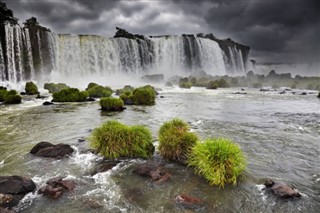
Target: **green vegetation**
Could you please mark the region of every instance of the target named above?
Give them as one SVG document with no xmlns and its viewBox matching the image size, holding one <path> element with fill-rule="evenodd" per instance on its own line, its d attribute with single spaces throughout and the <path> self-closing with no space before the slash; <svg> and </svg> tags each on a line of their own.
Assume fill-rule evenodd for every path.
<svg viewBox="0 0 320 213">
<path fill-rule="evenodd" d="M 141 126 L 127 126 L 117 121 L 113 120 L 114 121 L 108 121 L 98 128 L 94 130 L 90 138 L 91 146 L 104 156 L 108 158 L 133 157 L 147 158 L 152 156 L 154 151 L 154 147 L 152 143 L 152 136 L 150 130 L 145 127 Z"/>
<path fill-rule="evenodd" d="M 221 138 L 216 139 L 209 139 L 203 142 L 204 143 L 199 142 L 193 147 L 188 159 L 188 165 L 194 167 L 196 173 L 203 176 L 209 183 L 211 185 L 218 185 L 223 188 L 226 183 L 236 184 L 238 179 L 243 173 L 246 167 L 246 160 L 239 145 L 238 145 L 227 139 Z"/>
<path fill-rule="evenodd" d="M 0 102 L 4 102 L 6 104 L 17 104 L 21 103 L 21 99 L 22 99 L 20 95 L 17 94 L 17 91 L 13 90 L 7 91 L 6 88 L 0 88 Z"/>
<path fill-rule="evenodd" d="M 290 87 L 293 89 L 305 89 L 320 90 L 320 77 L 303 77 L 298 75 L 293 78 L 290 73 L 286 73 L 280 74 L 276 73 L 273 69 L 269 74 L 265 75 L 256 74 L 255 75 L 253 71 L 249 71 L 246 76 L 233 76 L 233 77 L 225 75 L 226 76 L 213 76 L 205 74 L 196 76 L 197 77 L 191 76 L 183 78 L 176 76 L 169 79 L 168 83 L 177 84 L 183 88 L 188 88 L 191 84 L 195 87 L 205 87 L 209 89 L 213 89 L 215 84 L 217 88 L 238 87 L 252 87 L 256 88 L 269 87 L 279 88 L 284 87 Z"/>
<path fill-rule="evenodd" d="M 217 83 L 215 82 L 217 81 L 210 81 L 207 86 L 206 88 L 209 89 L 217 89 L 218 87 Z"/>
<path fill-rule="evenodd" d="M 105 97 L 107 98 L 101 98 L 100 101 L 100 105 L 102 109 L 102 110 L 107 111 L 121 111 L 125 109 L 124 107 L 124 103 L 122 99 L 110 97 Z"/>
<path fill-rule="evenodd" d="M 53 102 L 81 102 L 85 101 L 88 96 L 88 92 L 84 91 L 81 91 L 81 93 L 78 89 L 74 88 L 66 88 L 68 89 L 64 89 L 59 92 L 57 92 L 53 93 Z"/>
<path fill-rule="evenodd" d="M 177 118 L 164 123 L 160 128 L 158 136 L 159 138 L 159 151 L 161 155 L 165 158 L 169 160 L 177 161 L 181 163 L 185 163 L 186 159 L 187 159 L 192 147 L 195 145 L 199 138 L 194 133 L 190 132 L 190 128 L 188 124 L 182 120 Z"/>
<path fill-rule="evenodd" d="M 193 85 L 194 84 L 190 81 L 189 80 L 188 78 L 180 78 L 179 81 L 179 87 L 182 88 L 190 89 Z"/>
<path fill-rule="evenodd" d="M 86 89 L 86 90 L 89 94 L 89 96 L 95 98 L 106 97 L 110 97 L 112 94 L 112 89 L 109 87 L 104 87 L 95 83 L 89 83 L 89 84 Z"/>
<path fill-rule="evenodd" d="M 70 87 L 63 83 L 56 83 L 58 84 L 52 83 L 45 83 L 44 85 L 44 89 L 46 89 L 50 92 L 48 93 L 52 93 L 59 92 L 64 89 L 70 88 Z"/>
<path fill-rule="evenodd" d="M 123 92 L 130 91 L 132 92 L 134 89 L 135 88 L 129 85 L 125 85 L 124 88 L 120 89 L 117 89 L 115 93 L 117 94 L 115 95 L 121 95 Z"/>
<path fill-rule="evenodd" d="M 135 105 L 154 105 L 155 103 L 156 92 L 154 88 L 152 86 L 148 85 L 145 85 L 147 86 L 137 88 L 135 89 L 134 90 L 132 95 L 133 101 Z"/>
<path fill-rule="evenodd" d="M 25 89 L 27 95 L 31 95 L 40 94 L 36 85 L 37 84 L 35 84 L 32 82 L 26 82 Z"/>
<path fill-rule="evenodd" d="M 133 95 L 132 91 L 128 90 L 125 90 L 121 93 L 120 98 L 121 99 L 122 99 L 124 103 L 124 104 L 129 105 L 133 105 L 134 101 L 133 103 Z"/>
</svg>

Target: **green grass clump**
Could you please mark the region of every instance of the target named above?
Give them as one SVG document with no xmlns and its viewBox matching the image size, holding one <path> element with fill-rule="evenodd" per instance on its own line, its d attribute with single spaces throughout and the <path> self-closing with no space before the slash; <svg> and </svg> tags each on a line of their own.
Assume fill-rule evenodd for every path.
<svg viewBox="0 0 320 213">
<path fill-rule="evenodd" d="M 106 97 L 110 97 L 112 94 L 112 89 L 109 87 L 104 87 L 95 83 L 89 83 L 89 84 L 86 89 L 86 90 L 89 94 L 89 96 L 95 98 Z"/>
<path fill-rule="evenodd" d="M 122 99 L 110 97 L 105 97 L 107 98 L 101 98 L 100 101 L 100 105 L 102 109 L 102 110 L 107 111 L 120 111 L 124 110 L 124 103 Z"/>
<path fill-rule="evenodd" d="M 25 89 L 27 95 L 31 95 L 40 94 L 38 90 L 38 87 L 32 82 L 26 82 Z"/>
<path fill-rule="evenodd" d="M 188 159 L 188 165 L 194 167 L 196 173 L 203 176 L 209 183 L 211 185 L 218 185 L 223 188 L 226 183 L 236 184 L 238 179 L 243 173 L 246 167 L 246 160 L 244 155 L 239 145 L 234 143 L 230 140 L 222 138 L 215 139 L 209 139 L 203 142 L 204 143 L 199 142 L 193 147 Z"/>
<path fill-rule="evenodd" d="M 64 89 L 59 92 L 53 93 L 53 102 L 81 102 L 85 101 L 88 96 L 88 92 L 84 91 L 81 91 L 81 93 L 78 89 L 74 88 L 66 88 L 68 89 Z"/>
<path fill-rule="evenodd" d="M 45 83 L 44 85 L 44 89 L 46 89 L 50 92 L 48 93 L 52 93 L 59 92 L 64 89 L 70 88 L 70 87 L 63 83 L 56 83 L 58 84 L 52 83 Z"/>
<path fill-rule="evenodd" d="M 146 86 L 137 88 L 133 90 L 133 101 L 135 105 L 154 105 L 155 103 L 156 92 L 155 91 L 153 87 L 149 85 Z"/>
<path fill-rule="evenodd" d="M 159 138 L 159 151 L 161 155 L 165 158 L 169 160 L 177 161 L 181 163 L 185 163 L 186 159 L 187 159 L 192 147 L 195 145 L 199 138 L 194 133 L 190 132 L 190 128 L 188 124 L 182 120 L 177 118 L 170 121 L 164 123 L 160 128 L 158 136 Z"/>
<path fill-rule="evenodd" d="M 108 158 L 132 157 L 136 157 L 147 158 L 153 155 L 154 149 L 152 142 L 152 135 L 149 129 L 145 127 L 141 126 L 127 126 L 117 121 L 113 120 L 114 121 L 108 121 L 101 126 L 95 129 L 92 133 L 90 138 L 91 146 L 104 156 Z"/>
</svg>

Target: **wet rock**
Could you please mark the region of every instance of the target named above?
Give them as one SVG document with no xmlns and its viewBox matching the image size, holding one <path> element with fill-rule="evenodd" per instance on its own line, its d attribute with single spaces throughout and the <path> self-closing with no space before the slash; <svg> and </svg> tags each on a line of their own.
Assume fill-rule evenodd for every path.
<svg viewBox="0 0 320 213">
<path fill-rule="evenodd" d="M 307 95 L 307 93 L 306 92 L 302 92 L 301 95 Z"/>
<path fill-rule="evenodd" d="M 87 140 L 84 138 L 79 138 L 78 141 L 80 143 L 85 142 Z"/>
<path fill-rule="evenodd" d="M 285 94 L 287 92 L 284 91 L 282 91 L 278 94 Z"/>
<path fill-rule="evenodd" d="M 268 188 L 266 189 L 270 189 L 272 193 L 282 198 L 287 198 L 300 197 L 301 195 L 300 193 L 296 191 L 291 187 L 280 183 L 276 183 L 272 180 L 271 179 L 267 179 L 264 185 Z"/>
<path fill-rule="evenodd" d="M 196 198 L 186 194 L 181 194 L 175 197 L 175 202 L 177 203 L 181 203 L 191 205 L 203 203 L 201 202 L 203 201 L 198 198 Z"/>
<path fill-rule="evenodd" d="M 18 204 L 21 199 L 28 193 L 33 191 L 37 188 L 36 187 L 35 183 L 29 178 L 20 176 L 0 176 L 0 206 L 3 207 L 7 208 L 11 208 Z"/>
<path fill-rule="evenodd" d="M 48 98 L 48 96 L 44 96 L 39 94 L 36 96 L 36 99 L 43 99 Z"/>
<path fill-rule="evenodd" d="M 64 144 L 60 144 L 54 145 L 48 142 L 40 142 L 34 146 L 30 152 L 30 153 L 35 155 L 37 156 L 55 158 L 59 158 L 59 159 L 72 154 L 74 151 L 71 147 L 70 145 Z"/>
<path fill-rule="evenodd" d="M 0 207 L 0 213 L 16 213 L 16 211 L 12 210 L 6 208 Z"/>
<path fill-rule="evenodd" d="M 105 172 L 111 169 L 117 165 L 117 164 L 121 162 L 119 161 L 104 161 L 106 162 L 102 162 L 97 165 L 91 173 L 91 176 L 94 176 L 95 174 Z"/>
<path fill-rule="evenodd" d="M 146 177 L 150 177 L 152 181 L 156 182 L 157 183 L 161 183 L 167 181 L 171 176 L 170 174 L 166 172 L 161 168 L 159 166 L 148 163 L 144 163 L 144 164 L 139 165 L 135 168 L 133 172 L 138 175 Z"/>
<path fill-rule="evenodd" d="M 96 99 L 92 97 L 89 97 L 85 100 L 91 102 L 97 101 L 96 100 Z"/>
<path fill-rule="evenodd" d="M 165 97 L 161 95 L 160 98 L 164 98 Z"/>
<path fill-rule="evenodd" d="M 71 180 L 63 180 L 63 178 L 61 177 L 56 177 L 49 179 L 46 183 L 47 185 L 40 188 L 38 192 L 38 193 L 48 197 L 51 198 L 56 199 L 63 195 L 64 192 L 68 191 L 70 192 L 71 190 L 72 192 L 75 187 L 75 182 Z"/>
<path fill-rule="evenodd" d="M 47 101 L 46 101 L 42 104 L 45 106 L 49 105 L 53 105 L 54 103 Z"/>
</svg>

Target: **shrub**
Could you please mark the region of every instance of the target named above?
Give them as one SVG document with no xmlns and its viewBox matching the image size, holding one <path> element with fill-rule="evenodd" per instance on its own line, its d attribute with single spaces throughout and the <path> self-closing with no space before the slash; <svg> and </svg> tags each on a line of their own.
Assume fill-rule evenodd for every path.
<svg viewBox="0 0 320 213">
<path fill-rule="evenodd" d="M 109 111 L 121 111 L 125 109 L 123 106 L 124 106 L 124 103 L 122 99 L 110 97 L 106 97 L 108 98 L 101 98 L 100 101 L 100 105 L 102 108 L 102 110 Z"/>
<path fill-rule="evenodd" d="M 153 87 L 148 85 L 148 86 L 141 87 L 134 89 L 133 94 L 133 101 L 135 105 L 151 105 L 155 104 L 155 101 L 156 93 Z"/>
<path fill-rule="evenodd" d="M 22 99 L 20 95 L 17 95 L 17 91 L 13 90 L 8 91 L 7 93 L 7 90 L 5 95 L 4 93 L 4 100 L 3 100 L 5 104 L 17 104 L 21 103 L 21 99 Z M 4 91 L 6 90 L 1 90 L 3 91 Z M 1 91 L 0 92 L 1 94 Z"/>
<path fill-rule="evenodd" d="M 90 97 L 98 98 L 103 97 L 110 97 L 112 94 L 112 89 L 109 87 L 104 87 L 100 85 L 93 83 L 89 83 L 88 88 L 87 86 L 86 90 L 89 94 Z"/>
<path fill-rule="evenodd" d="M 218 85 L 216 81 L 210 81 L 207 86 L 206 88 L 209 89 L 217 89 L 218 87 Z"/>
<path fill-rule="evenodd" d="M 31 95 L 40 94 L 36 85 L 32 82 L 26 82 L 25 89 L 27 95 Z"/>
<path fill-rule="evenodd" d="M 227 139 L 219 138 L 217 139 L 209 139 L 203 142 L 204 143 L 199 142 L 193 147 L 188 159 L 188 165 L 194 167 L 196 173 L 202 175 L 208 181 L 210 185 L 219 185 L 220 187 L 224 187 L 225 183 L 229 183 L 236 184 L 237 180 L 244 171 L 246 166 L 246 161 L 244 156 L 241 150 L 240 146 Z"/>
<path fill-rule="evenodd" d="M 81 91 L 81 93 L 78 89 L 74 88 L 66 88 L 68 89 L 64 89 L 59 92 L 53 93 L 53 102 L 80 102 L 85 101 L 88 96 L 88 92 L 84 91 Z"/>
<path fill-rule="evenodd" d="M 58 84 L 52 83 L 45 83 L 44 85 L 44 89 L 46 89 L 50 92 L 48 93 L 52 93 L 59 92 L 64 89 L 70 88 L 70 87 L 63 83 L 56 83 Z"/>
<path fill-rule="evenodd" d="M 141 126 L 133 126 L 129 127 L 117 121 L 108 121 L 98 128 L 94 130 L 90 138 L 91 146 L 104 156 L 108 158 L 133 157 L 139 157 L 146 158 L 152 156 L 154 151 L 154 147 L 152 143 L 152 136 L 150 130 L 145 127 Z"/>
<path fill-rule="evenodd" d="M 226 81 L 225 79 L 221 79 L 217 81 L 217 86 L 220 88 L 225 88 L 229 87 L 229 85 Z"/>
<path fill-rule="evenodd" d="M 160 128 L 158 136 L 159 138 L 159 151 L 161 155 L 165 158 L 169 160 L 177 161 L 184 164 L 192 147 L 195 145 L 198 138 L 195 134 L 188 131 L 190 130 L 189 125 L 180 119 L 174 119 L 164 123 Z"/>
</svg>

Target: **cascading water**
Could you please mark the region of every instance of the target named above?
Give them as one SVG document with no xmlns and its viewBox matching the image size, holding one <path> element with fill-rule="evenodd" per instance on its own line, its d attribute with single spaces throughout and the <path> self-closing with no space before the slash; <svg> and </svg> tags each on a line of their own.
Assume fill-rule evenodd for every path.
<svg viewBox="0 0 320 213">
<path fill-rule="evenodd" d="M 150 73 L 163 73 L 168 77 L 179 74 L 195 73 L 200 71 L 204 71 L 209 74 L 216 75 L 236 74 L 241 75 L 245 74 L 247 64 L 242 55 L 242 50 L 230 46 L 228 55 L 222 50 L 217 42 L 211 39 L 199 37 L 192 35 L 154 37 L 142 39 L 130 39 L 122 37 L 114 38 L 107 38 L 99 36 L 83 35 L 58 35 L 47 30 L 17 26 L 5 25 L 5 52 L 2 45 L 0 52 L 0 76 L 2 81 L 18 82 L 28 80 L 53 81 L 62 81 L 65 79 L 77 79 L 81 78 L 85 79 L 95 76 L 102 79 L 107 78 L 111 75 L 116 74 L 130 74 L 138 76 Z"/>
</svg>

